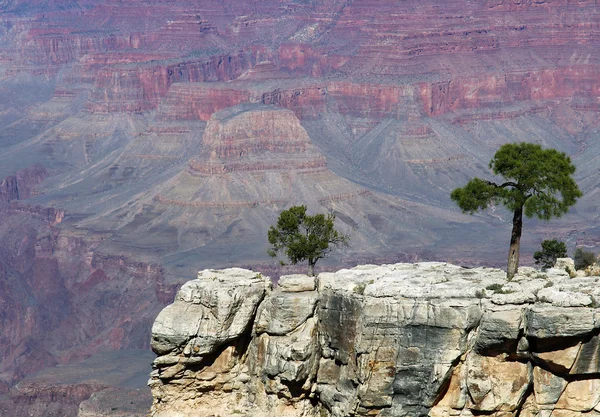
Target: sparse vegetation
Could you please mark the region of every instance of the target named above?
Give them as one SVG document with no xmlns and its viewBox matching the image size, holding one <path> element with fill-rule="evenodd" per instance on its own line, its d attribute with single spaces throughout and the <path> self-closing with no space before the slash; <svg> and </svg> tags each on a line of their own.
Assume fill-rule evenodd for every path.
<svg viewBox="0 0 600 417">
<path fill-rule="evenodd" d="M 497 291 L 501 289 L 503 285 L 501 284 L 495 283 L 497 284 L 492 284 L 487 286 L 486 289 L 492 291 L 496 292 Z"/>
<path fill-rule="evenodd" d="M 486 290 L 488 290 L 492 291 L 496 294 L 509 294 L 513 292 L 514 291 L 509 290 L 505 290 L 503 287 L 503 284 L 497 283 L 486 286 Z"/>
<path fill-rule="evenodd" d="M 501 183 L 474 178 L 464 187 L 455 189 L 451 194 L 451 198 L 465 212 L 472 213 L 485 209 L 491 204 L 502 204 L 513 213 L 512 229 L 507 268 L 507 277 L 510 281 L 518 271 L 520 242 L 522 232 L 523 214 L 527 217 L 535 216 L 541 219 L 548 220 L 566 213 L 582 194 L 572 176 L 575 171 L 575 167 L 568 156 L 554 149 L 544 149 L 539 145 L 524 142 L 515 144 L 504 144 L 496 153 L 488 165 L 494 174 L 503 177 L 505 181 Z"/>
<path fill-rule="evenodd" d="M 276 257 L 281 250 L 293 265 L 304 260 L 308 261 L 308 275 L 314 275 L 314 267 L 317 261 L 328 256 L 333 247 L 348 246 L 349 236 L 338 231 L 334 228 L 335 216 L 331 213 L 325 214 L 307 215 L 307 206 L 295 206 L 281 212 L 276 225 L 269 228 L 268 235 L 268 241 L 272 245 L 268 252 L 271 257 Z"/>
<path fill-rule="evenodd" d="M 575 278 L 577 276 L 576 272 L 569 267 L 568 266 L 563 269 L 566 271 L 570 278 Z"/>
<path fill-rule="evenodd" d="M 542 250 L 534 253 L 534 259 L 536 260 L 536 264 L 541 266 L 543 269 L 552 268 L 556 262 L 557 258 L 563 258 L 567 256 L 567 248 L 565 243 L 555 239 L 550 240 L 544 240 L 541 244 Z"/>
<path fill-rule="evenodd" d="M 363 282 L 363 283 L 356 284 L 353 289 L 353 292 L 360 295 L 363 295 L 367 285 L 368 284 Z"/>
<path fill-rule="evenodd" d="M 576 249 L 574 256 L 575 268 L 577 270 L 581 270 L 593 265 L 597 260 L 596 255 L 592 252 L 586 251 L 581 247 Z"/>
</svg>

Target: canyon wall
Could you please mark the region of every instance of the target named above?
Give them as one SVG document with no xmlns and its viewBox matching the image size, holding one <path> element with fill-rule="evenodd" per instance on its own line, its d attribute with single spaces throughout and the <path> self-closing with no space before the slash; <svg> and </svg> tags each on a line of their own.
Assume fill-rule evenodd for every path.
<svg viewBox="0 0 600 417">
<path fill-rule="evenodd" d="M 106 237 L 62 229 L 64 210 L 28 204 L 22 200 L 39 193 L 39 184 L 48 173 L 40 166 L 18 172 L 0 183 L 0 325 L 0 415 L 51 417 L 75 416 L 80 403 L 95 393 L 116 385 L 112 378 L 99 376 L 120 359 L 113 357 L 96 366 L 98 372 L 85 374 L 88 364 L 80 364 L 85 358 L 108 351 L 148 348 L 149 327 L 160 308 L 173 298 L 174 286 L 166 282 L 162 268 L 152 263 L 100 252 L 96 248 Z M 131 377 L 135 359 L 121 361 L 121 369 L 111 372 Z M 56 369 L 56 374 L 39 375 L 45 368 Z M 76 363 L 71 369 L 65 365 Z"/>
<path fill-rule="evenodd" d="M 552 223 L 528 222 L 523 240 L 523 261 L 528 262 L 542 239 L 560 238 L 573 247 L 600 248 L 598 153 L 600 74 L 599 68 L 600 10 L 596 0 L 451 1 L 429 0 L 294 1 L 184 0 L 0 0 L 0 180 L 0 346 L 0 395 L 12 396 L 24 415 L 49 415 L 46 408 L 24 409 L 28 402 L 59 401 L 78 387 L 43 387 L 33 382 L 16 385 L 43 368 L 77 362 L 103 351 L 147 347 L 150 324 L 160 308 L 172 299 L 175 285 L 198 268 L 243 265 L 280 275 L 282 269 L 266 257 L 266 231 L 283 208 L 305 203 L 311 212 L 335 212 L 339 226 L 352 233 L 351 247 L 329 259 L 326 269 L 362 263 L 442 259 L 468 265 L 501 265 L 505 256 L 496 248 L 509 238 L 510 218 L 496 209 L 482 216 L 463 216 L 448 198 L 451 191 L 475 176 L 488 177 L 488 159 L 503 143 L 527 140 L 568 153 L 577 166 L 576 178 L 585 195 L 567 217 Z M 69 405 L 71 411 L 99 385 L 87 384 Z M 85 406 L 88 414 L 109 394 L 94 393 Z M 1 408 L 19 414 L 14 405 Z"/>
<path fill-rule="evenodd" d="M 268 277 L 242 268 L 199 271 L 198 278 L 183 285 L 173 302 L 158 315 L 152 330 L 152 348 L 157 355 L 150 381 L 154 400 L 152 417 L 219 416 L 426 416 L 440 417 L 485 415 L 496 416 L 594 416 L 600 414 L 600 373 L 599 348 L 600 320 L 598 277 L 570 277 L 564 269 L 537 270 L 523 267 L 513 281 L 507 283 L 504 271 L 488 268 L 464 268 L 445 263 L 421 263 L 415 264 L 367 265 L 311 277 L 300 275 L 283 276 L 274 290 Z"/>
</svg>

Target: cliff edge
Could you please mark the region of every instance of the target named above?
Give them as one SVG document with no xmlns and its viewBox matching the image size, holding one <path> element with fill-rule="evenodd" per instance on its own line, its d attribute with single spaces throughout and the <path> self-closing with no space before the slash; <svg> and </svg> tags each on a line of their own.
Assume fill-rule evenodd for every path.
<svg viewBox="0 0 600 417">
<path fill-rule="evenodd" d="M 580 415 L 600 415 L 600 288 L 597 277 L 571 277 L 560 268 L 543 272 L 523 267 L 513 281 L 506 283 L 504 271 L 488 268 L 469 269 L 444 263 L 377 265 L 367 265 L 312 277 L 299 275 L 283 276 L 274 290 L 268 277 L 239 268 L 200 271 L 197 279 L 184 284 L 173 302 L 158 315 L 152 330 L 152 347 L 157 356 L 149 383 L 154 397 L 151 417 L 221 416 L 337 416 L 479 416 L 568 417 Z"/>
</svg>

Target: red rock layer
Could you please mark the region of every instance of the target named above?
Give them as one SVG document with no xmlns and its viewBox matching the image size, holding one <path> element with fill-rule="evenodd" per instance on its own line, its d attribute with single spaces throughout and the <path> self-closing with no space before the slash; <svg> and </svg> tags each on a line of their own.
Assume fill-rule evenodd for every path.
<svg viewBox="0 0 600 417">
<path fill-rule="evenodd" d="M 165 99 L 161 104 L 158 110 L 159 118 L 169 120 L 197 120 L 208 121 L 213 113 L 228 107 L 232 107 L 238 104 L 250 101 L 250 92 L 233 88 L 219 88 L 213 87 L 209 84 L 200 83 L 178 83 L 171 86 Z"/>
<path fill-rule="evenodd" d="M 391 77 L 406 76 L 431 77 L 437 75 L 476 74 L 500 67 L 507 70 L 530 69 L 545 65 L 553 66 L 560 59 L 571 54 L 574 46 L 593 54 L 593 46 L 600 34 L 600 16 L 593 0 L 578 2 L 568 1 L 532 1 L 506 2 L 493 0 L 482 2 L 440 2 L 411 0 L 399 3 L 369 0 L 347 4 L 328 35 L 329 39 L 343 45 L 345 53 L 353 55 L 350 65 L 344 69 L 356 75 Z"/>
<path fill-rule="evenodd" d="M 286 108 L 292 110 L 300 120 L 311 120 L 318 119 L 323 113 L 327 107 L 328 89 L 326 85 L 322 84 L 317 81 L 314 86 L 309 85 L 293 87 L 287 87 L 277 88 L 263 93 L 255 100 L 261 103 L 269 105 L 274 105 Z"/>
<path fill-rule="evenodd" d="M 100 384 L 88 383 L 81 383 L 69 385 L 53 385 L 46 383 L 22 383 L 17 389 L 13 389 L 9 398 L 5 401 L 0 401 L 0 413 L 4 411 L 4 415 L 14 417 L 63 417 L 76 416 L 81 402 L 87 400 L 95 392 L 106 388 Z"/>
<path fill-rule="evenodd" d="M 227 81 L 236 78 L 263 58 L 268 53 L 262 48 L 257 48 L 221 56 L 217 56 L 207 59 L 198 59 L 142 65 L 114 66 L 101 69 L 96 78 L 94 88 L 91 94 L 88 109 L 95 112 L 138 112 L 150 109 L 156 108 L 160 99 L 166 95 L 168 89 L 173 83 L 182 82 Z"/>
<path fill-rule="evenodd" d="M 316 81 L 312 83 L 302 80 L 282 80 L 277 87 L 273 88 L 273 83 L 258 84 L 254 85 L 247 82 L 237 82 L 224 84 L 204 83 L 182 83 L 173 85 L 159 108 L 159 118 L 166 120 L 209 120 L 210 116 L 217 111 L 246 102 L 278 106 L 292 110 L 300 120 L 317 120 L 328 108 L 344 115 L 379 120 L 383 118 L 396 117 L 410 108 L 412 88 L 385 84 L 375 84 L 343 82 L 324 82 Z"/>
<path fill-rule="evenodd" d="M 202 157 L 191 161 L 190 168 L 195 172 L 207 175 L 215 175 L 227 172 L 277 170 L 325 170 L 327 161 L 312 146 L 308 135 L 293 112 L 275 107 L 258 105 L 242 105 L 216 112 L 208 122 L 203 137 Z"/>
<path fill-rule="evenodd" d="M 483 77 L 456 78 L 448 81 L 432 84 L 425 84 L 421 86 L 421 95 L 424 105 L 424 109 L 428 115 L 438 115 L 458 110 L 495 108 L 502 105 L 513 104 L 520 101 L 539 100 L 548 100 L 577 97 L 581 99 L 588 99 L 594 103 L 600 95 L 600 67 L 586 65 L 578 66 L 512 73 Z"/>
<path fill-rule="evenodd" d="M 328 53 L 327 49 L 323 48 L 321 49 L 313 47 L 310 44 L 303 43 L 299 44 L 284 44 L 279 47 L 277 56 L 277 60 L 281 68 L 297 73 L 309 75 L 315 77 L 320 77 L 340 68 L 348 62 L 351 58 L 346 56 Z"/>
</svg>

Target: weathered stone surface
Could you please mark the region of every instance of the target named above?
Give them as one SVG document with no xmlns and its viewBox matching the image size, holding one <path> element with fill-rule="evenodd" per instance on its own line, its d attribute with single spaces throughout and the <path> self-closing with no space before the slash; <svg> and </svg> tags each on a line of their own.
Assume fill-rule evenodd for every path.
<svg viewBox="0 0 600 417">
<path fill-rule="evenodd" d="M 451 411 L 449 410 L 462 410 L 466 405 L 468 396 L 467 387 L 467 368 L 463 363 L 459 363 L 453 370 L 447 390 L 437 405 L 432 408 L 431 413 L 434 415 L 439 413 L 448 415 Z M 439 411 L 435 411 L 436 408 Z"/>
<path fill-rule="evenodd" d="M 539 291 L 537 295 L 542 302 L 549 302 L 555 305 L 565 307 L 579 307 L 590 306 L 592 303 L 592 298 L 588 295 L 575 292 L 570 292 L 562 291 L 559 289 L 551 287 L 552 288 L 545 288 Z"/>
<path fill-rule="evenodd" d="M 494 304 L 499 305 L 517 305 L 530 304 L 536 302 L 536 295 L 529 291 L 517 291 L 507 294 L 492 294 L 491 300 Z"/>
<path fill-rule="evenodd" d="M 527 311 L 527 325 L 526 330 L 529 337 L 541 338 L 578 336 L 589 333 L 595 328 L 594 313 L 594 309 L 582 307 L 565 309 L 551 305 L 537 304 Z"/>
<path fill-rule="evenodd" d="M 472 409 L 485 412 L 500 411 L 516 411 L 520 404 L 532 379 L 532 368 L 530 364 L 506 360 L 500 356 L 493 357 L 482 356 L 472 353 L 466 359 L 467 373 L 467 387 Z"/>
<path fill-rule="evenodd" d="M 318 294 L 314 292 L 291 293 L 279 292 L 275 292 L 262 304 L 258 313 L 254 331 L 259 334 L 265 332 L 274 335 L 284 335 L 289 333 L 298 328 L 301 324 L 305 323 L 308 318 L 313 316 L 318 298 Z"/>
<path fill-rule="evenodd" d="M 592 410 L 600 401 L 600 380 L 596 379 L 587 379 L 583 380 L 576 380 L 569 382 L 556 404 L 556 409 L 564 409 L 577 412 L 586 412 Z"/>
<path fill-rule="evenodd" d="M 284 337 L 274 337 L 263 333 L 258 339 L 258 357 L 264 358 L 264 362 L 259 364 L 262 373 L 272 379 L 276 378 L 282 381 L 302 384 L 307 381 L 310 383 L 309 376 L 314 376 L 313 374 L 316 369 L 318 348 L 316 337 L 316 318 L 308 320 L 299 328 Z M 295 393 L 287 392 L 287 396 L 292 398 Z M 308 390 L 312 387 L 308 385 L 303 390 Z M 280 394 L 277 390 L 272 393 Z"/>
<path fill-rule="evenodd" d="M 582 344 L 574 364 L 569 373 L 573 375 L 586 374 L 595 374 L 600 373 L 600 337 L 597 334 L 588 341 Z"/>
<path fill-rule="evenodd" d="M 482 317 L 478 335 L 477 334 L 476 349 L 483 350 L 502 344 L 507 341 L 514 341 L 518 339 L 519 333 L 522 328 L 523 322 L 523 310 L 515 308 L 512 306 L 508 309 L 486 311 Z"/>
<path fill-rule="evenodd" d="M 567 381 L 564 379 L 554 374 L 539 367 L 534 367 L 533 372 L 533 387 L 535 396 L 535 400 L 538 405 L 553 405 L 557 402 L 567 385 Z"/>
<path fill-rule="evenodd" d="M 283 292 L 293 292 L 314 291 L 316 287 L 315 286 L 315 277 L 305 275 L 298 274 L 294 275 L 285 275 L 280 277 L 278 283 L 278 288 Z"/>
<path fill-rule="evenodd" d="M 533 355 L 552 368 L 556 370 L 562 370 L 559 368 L 562 368 L 563 373 L 571 369 L 580 349 L 580 345 L 578 342 L 577 344 L 561 349 L 539 352 L 534 352 Z"/>
<path fill-rule="evenodd" d="M 565 270 L 566 272 L 570 274 L 574 274 L 576 273 L 575 264 L 574 260 L 570 258 L 557 258 L 556 262 L 555 263 L 554 268 L 561 270 Z"/>
<path fill-rule="evenodd" d="M 526 268 L 510 284 L 503 280 L 504 272 L 485 268 L 466 269 L 436 262 L 415 264 L 369 265 L 318 275 L 316 291 L 311 291 L 315 280 L 298 276 L 286 277 L 279 288 L 271 292 L 266 278 L 249 271 L 202 272 L 202 279 L 184 285 L 173 304 L 160 313 L 153 347 L 158 354 L 150 382 L 155 399 L 152 416 L 207 416 L 217 407 L 221 415 L 313 417 L 377 416 L 381 417 L 430 416 L 453 417 L 477 415 L 547 417 L 555 414 L 575 416 L 593 409 L 600 400 L 598 381 L 597 309 L 567 306 L 560 299 L 543 301 L 535 295 L 545 288 L 567 288 L 571 292 L 584 295 L 592 289 L 593 282 L 584 281 L 579 293 L 566 272 L 552 269 L 546 273 Z M 249 294 L 257 313 L 250 315 L 242 333 L 230 331 L 237 314 L 253 308 L 232 310 L 234 294 Z M 491 284 L 503 284 L 502 291 L 528 292 L 534 298 L 523 303 L 496 305 Z M 176 315 L 181 321 L 210 322 L 199 327 L 176 322 Z"/>
<path fill-rule="evenodd" d="M 164 309 L 157 318 L 152 329 L 152 349 L 161 354 L 175 351 L 190 355 L 202 356 L 211 353 L 217 347 L 250 331 L 258 306 L 271 286 L 269 278 L 253 272 L 236 268 L 223 270 L 206 270 L 198 272 L 198 279 L 184 284 L 177 294 L 174 303 Z"/>
</svg>

